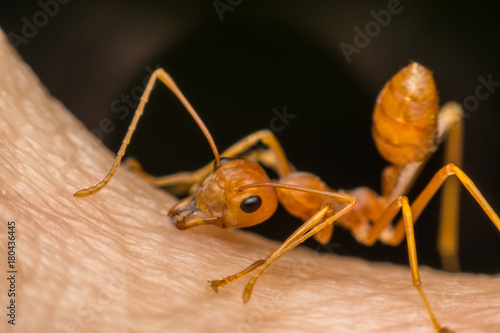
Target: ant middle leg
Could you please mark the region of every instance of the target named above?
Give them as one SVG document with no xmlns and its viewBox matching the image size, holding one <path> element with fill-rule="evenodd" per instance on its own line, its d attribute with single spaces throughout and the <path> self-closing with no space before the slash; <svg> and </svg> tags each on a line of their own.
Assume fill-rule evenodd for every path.
<svg viewBox="0 0 500 333">
<path fill-rule="evenodd" d="M 231 158 L 235 158 L 244 157 L 262 164 L 275 172 L 281 177 L 295 170 L 288 160 L 282 147 L 275 135 L 270 130 L 261 130 L 245 137 L 231 146 L 221 154 L 222 157 Z M 134 159 L 128 159 L 125 163 L 141 176 L 145 180 L 151 184 L 158 187 L 169 187 L 169 191 L 177 195 L 185 194 L 194 190 L 209 174 L 213 172 L 213 162 L 193 172 L 181 172 L 169 175 L 157 177 L 148 174 L 144 172 L 139 162 Z M 251 148 L 262 142 L 264 149 L 257 149 L 253 150 Z"/>
<path fill-rule="evenodd" d="M 406 196 L 402 196 L 392 202 L 384 209 L 379 218 L 375 221 L 366 241 L 366 243 L 373 243 L 377 238 L 386 244 L 395 246 L 400 244 L 406 236 L 407 241 L 410 267 L 411 269 L 413 284 L 417 289 L 429 313 L 431 320 L 439 332 L 441 328 L 432 310 L 423 290 L 418 269 L 417 255 L 413 227 L 413 223 L 417 220 L 424 208 L 449 176 L 455 175 L 458 179 L 475 199 L 485 212 L 500 232 L 500 219 L 469 177 L 459 168 L 453 164 L 448 164 L 437 172 L 426 187 L 416 199 L 410 207 Z M 403 211 L 403 215 L 393 228 L 389 225 L 399 210 L 400 207 Z"/>
<path fill-rule="evenodd" d="M 452 175 L 455 175 L 477 202 L 488 216 L 492 222 L 500 232 L 500 219 L 473 182 L 461 169 L 454 164 L 450 163 L 439 170 L 420 194 L 411 205 L 412 213 L 414 217 L 414 221 L 416 221 L 427 204 L 448 177 Z M 396 224 L 392 231 L 381 233 L 381 241 L 390 245 L 397 245 L 401 243 L 404 238 L 405 232 L 404 224 L 401 218 Z"/>
</svg>

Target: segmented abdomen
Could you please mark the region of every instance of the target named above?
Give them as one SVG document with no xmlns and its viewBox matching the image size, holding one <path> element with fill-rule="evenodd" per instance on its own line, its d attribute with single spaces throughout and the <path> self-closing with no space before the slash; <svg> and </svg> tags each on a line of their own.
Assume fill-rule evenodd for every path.
<svg viewBox="0 0 500 333">
<path fill-rule="evenodd" d="M 377 99 L 373 116 L 372 132 L 376 146 L 382 156 L 392 164 L 401 165 L 416 161 L 422 160 L 426 155 L 434 150 L 436 145 L 436 124 L 438 109 L 438 97 L 434 81 L 430 70 L 414 62 L 401 70 L 384 86 Z"/>
</svg>

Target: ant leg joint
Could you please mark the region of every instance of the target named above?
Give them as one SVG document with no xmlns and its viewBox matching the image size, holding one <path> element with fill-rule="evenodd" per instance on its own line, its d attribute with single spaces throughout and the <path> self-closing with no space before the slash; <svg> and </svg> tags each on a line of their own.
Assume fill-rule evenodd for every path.
<svg viewBox="0 0 500 333">
<path fill-rule="evenodd" d="M 456 173 L 455 172 L 454 170 L 458 168 L 454 163 L 449 163 L 443 168 L 446 170 L 446 174 L 448 175 L 452 175 Z"/>
<path fill-rule="evenodd" d="M 327 202 L 326 204 L 325 202 L 325 206 L 327 206 L 329 210 L 328 209 L 328 214 L 334 214 L 335 212 L 335 207 L 333 203 L 331 202 Z"/>
<path fill-rule="evenodd" d="M 407 196 L 403 195 L 404 196 L 400 196 L 398 200 L 399 202 L 400 207 L 403 207 L 405 203 L 406 204 L 409 204 L 409 200 Z"/>
</svg>

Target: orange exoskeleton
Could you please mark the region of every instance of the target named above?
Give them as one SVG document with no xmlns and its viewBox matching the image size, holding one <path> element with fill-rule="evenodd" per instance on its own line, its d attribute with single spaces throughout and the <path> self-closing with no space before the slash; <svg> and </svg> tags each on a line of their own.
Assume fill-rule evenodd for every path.
<svg viewBox="0 0 500 333">
<path fill-rule="evenodd" d="M 295 171 L 274 134 L 266 129 L 249 135 L 222 153 L 222 159 L 207 128 L 169 75 L 162 69 L 157 69 L 151 77 L 122 145 L 108 174 L 97 185 L 75 192 L 75 196 L 82 197 L 94 194 L 106 186 L 119 165 L 156 80 L 160 79 L 180 100 L 205 134 L 215 156 L 215 161 L 194 172 L 184 172 L 157 178 L 145 174 L 136 161 L 129 162 L 144 179 L 157 186 L 177 186 L 190 189 L 189 194 L 169 211 L 176 228 L 183 229 L 205 224 L 212 224 L 223 228 L 246 227 L 261 223 L 273 215 L 280 202 L 290 214 L 302 219 L 304 223 L 275 251 L 266 257 L 258 260 L 240 272 L 220 280 L 211 281 L 211 286 L 216 290 L 241 277 L 251 274 L 243 294 L 244 301 L 248 301 L 257 279 L 273 262 L 311 236 L 324 244 L 331 239 L 334 224 L 349 229 L 358 242 L 369 246 L 378 241 L 398 246 L 406 237 L 413 283 L 417 289 L 437 331 L 444 331 L 435 317 L 421 284 L 417 260 L 413 224 L 432 197 L 450 175 L 455 175 L 476 200 L 500 231 L 500 219 L 473 183 L 459 167 L 462 124 L 462 111 L 457 103 L 448 103 L 439 110 L 437 91 L 430 71 L 417 63 L 412 63 L 395 75 L 382 90 L 377 100 L 373 117 L 373 136 L 380 154 L 391 164 L 382 173 L 382 195 L 364 187 L 346 191 L 334 191 L 313 174 Z M 456 231 L 458 200 L 456 188 L 445 188 L 445 205 L 449 214 L 441 219 L 442 229 L 440 247 L 444 265 L 457 270 L 456 247 Z M 414 202 L 410 205 L 406 194 L 429 157 L 446 137 L 448 156 L 457 164 L 449 163 L 438 171 Z M 270 180 L 261 164 L 275 171 L 279 178 L 275 181 Z M 393 226 L 392 221 L 401 210 L 403 215 Z"/>
</svg>

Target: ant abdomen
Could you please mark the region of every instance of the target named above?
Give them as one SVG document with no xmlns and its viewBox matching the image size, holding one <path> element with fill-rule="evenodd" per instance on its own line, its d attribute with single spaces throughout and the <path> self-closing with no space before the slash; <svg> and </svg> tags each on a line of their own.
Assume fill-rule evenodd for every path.
<svg viewBox="0 0 500 333">
<path fill-rule="evenodd" d="M 438 110 L 438 95 L 431 71 L 418 63 L 414 62 L 401 70 L 384 86 L 377 99 L 373 116 L 372 134 L 376 145 L 381 155 L 388 161 L 396 165 L 402 165 L 421 160 L 434 151 L 436 146 L 436 125 Z"/>
</svg>

